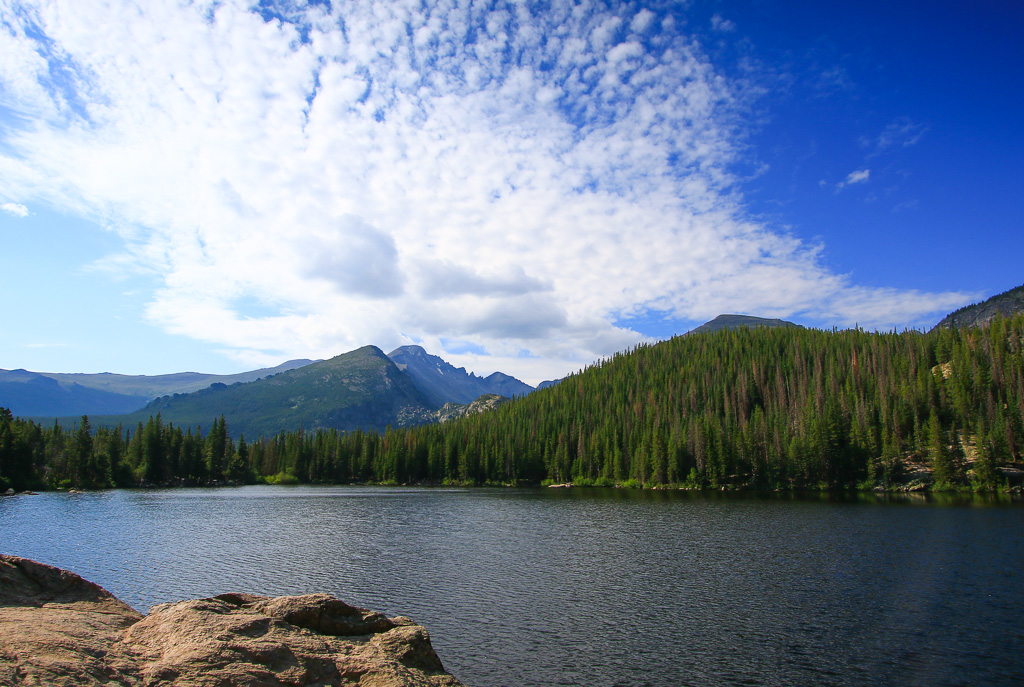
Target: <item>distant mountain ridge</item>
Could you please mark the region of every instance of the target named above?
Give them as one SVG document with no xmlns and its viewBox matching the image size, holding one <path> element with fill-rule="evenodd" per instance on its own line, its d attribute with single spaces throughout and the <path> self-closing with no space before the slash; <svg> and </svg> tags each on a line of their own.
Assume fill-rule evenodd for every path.
<svg viewBox="0 0 1024 687">
<path fill-rule="evenodd" d="M 164 395 L 176 393 L 186 393 L 203 389 L 216 382 L 229 385 L 235 383 L 252 381 L 307 365 L 315 361 L 307 359 L 294 359 L 270 368 L 264 368 L 226 375 L 192 372 L 185 372 L 157 375 L 125 375 L 110 373 L 89 374 L 71 373 L 39 373 L 63 383 L 77 383 L 90 388 L 100 389 L 113 392 L 147 397 L 151 399 Z"/>
<path fill-rule="evenodd" d="M 1024 284 L 992 297 L 982 302 L 963 307 L 949 314 L 933 327 L 933 330 L 943 328 L 955 328 L 960 329 L 986 325 L 999 315 L 1007 317 L 1020 312 L 1024 312 Z"/>
<path fill-rule="evenodd" d="M 93 425 L 132 427 L 160 414 L 162 422 L 192 428 L 209 427 L 215 419 L 223 416 L 231 436 L 269 436 L 284 431 L 327 429 L 348 430 L 407 426 L 436 422 L 492 409 L 508 400 L 507 395 L 524 395 L 534 389 L 507 374 L 495 373 L 483 379 L 454 366 L 416 346 L 403 347 L 392 353 L 397 362 L 372 345 L 327 360 L 314 362 L 249 381 L 237 381 L 230 385 L 218 380 L 195 392 L 166 394 L 128 412 L 63 414 L 61 422 L 69 426 L 82 414 L 88 414 Z M 41 378 L 50 385 L 58 385 L 57 380 Z"/>
<path fill-rule="evenodd" d="M 53 417 L 133 415 L 146 411 L 150 402 L 160 398 L 205 391 L 213 387 L 222 387 L 257 381 L 311 365 L 314 361 L 304 359 L 289 361 L 278 366 L 230 375 L 222 375 L 188 372 L 151 376 L 139 375 L 54 373 L 0 370 L 0 407 L 8 407 L 15 415 L 29 417 Z M 389 356 L 425 398 L 424 412 L 437 411 L 446 404 L 469 405 L 481 396 L 491 394 L 506 397 L 524 396 L 534 391 L 533 387 L 507 374 L 496 372 L 484 378 L 451 365 L 438 356 L 430 355 L 420 346 L 410 345 L 397 348 Z"/>
<path fill-rule="evenodd" d="M 0 370 L 0 406 L 9 408 L 14 414 L 23 416 L 76 415 L 91 413 L 117 414 L 130 412 L 139 408 L 149 401 L 150 397 L 119 393 L 85 386 L 75 382 L 63 383 L 47 375 L 19 369 L 15 370 Z"/>
<path fill-rule="evenodd" d="M 507 397 L 522 396 L 534 392 L 535 388 L 499 371 L 482 378 L 461 368 L 456 368 L 439 357 L 429 354 L 421 346 L 407 345 L 396 349 L 387 355 L 401 370 L 407 374 L 436 409 L 450 402 L 468 404 L 485 394 L 494 394 Z"/>
<path fill-rule="evenodd" d="M 61 416 L 129 413 L 139 409 L 155 398 L 166 395 L 199 391 L 215 383 L 230 384 L 253 381 L 310 364 L 312 360 L 291 360 L 272 368 L 265 368 L 229 375 L 188 372 L 159 375 L 140 375 L 32 372 L 24 370 L 0 370 L 0 407 L 7 407 L 17 416 Z"/>
<path fill-rule="evenodd" d="M 349 353 L 250 382 L 227 385 L 218 383 L 197 392 L 161 397 L 129 415 L 95 417 L 91 419 L 95 425 L 121 424 L 129 427 L 159 413 L 163 422 L 186 427 L 208 426 L 216 417 L 225 416 L 229 433 L 234 436 L 267 436 L 283 431 L 326 429 L 350 430 L 415 425 L 434 420 L 430 403 L 410 379 L 376 346 L 365 346 Z"/>
</svg>

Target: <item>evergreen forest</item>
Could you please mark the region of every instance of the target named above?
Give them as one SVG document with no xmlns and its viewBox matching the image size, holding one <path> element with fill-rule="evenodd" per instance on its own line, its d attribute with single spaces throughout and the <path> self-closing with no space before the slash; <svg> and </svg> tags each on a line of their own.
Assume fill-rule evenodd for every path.
<svg viewBox="0 0 1024 687">
<path fill-rule="evenodd" d="M 387 483 L 530 484 L 571 482 L 577 485 L 680 486 L 695 488 L 898 488 L 922 467 L 929 468 L 936 488 L 991 490 L 1007 486 L 1002 468 L 1020 462 L 1024 439 L 1024 313 L 997 319 L 984 328 L 879 333 L 781 328 L 738 329 L 686 335 L 614 355 L 550 387 L 483 413 L 442 424 L 348 431 L 317 429 L 233 440 L 223 416 L 212 418 L 208 430 L 164 423 L 159 414 L 133 427 L 92 427 L 86 416 L 72 429 L 43 426 L 0 409 L 0 489 L 93 488 L 224 483 Z"/>
</svg>

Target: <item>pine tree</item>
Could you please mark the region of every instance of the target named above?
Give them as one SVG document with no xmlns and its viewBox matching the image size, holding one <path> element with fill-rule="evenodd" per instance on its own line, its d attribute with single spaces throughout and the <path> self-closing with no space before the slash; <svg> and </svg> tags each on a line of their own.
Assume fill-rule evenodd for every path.
<svg viewBox="0 0 1024 687">
<path fill-rule="evenodd" d="M 205 450 L 206 466 L 207 478 L 215 481 L 223 479 L 226 467 L 227 433 L 226 423 L 223 414 L 219 419 L 215 419 L 213 426 L 206 438 Z"/>
<path fill-rule="evenodd" d="M 928 453 L 933 473 L 933 479 L 937 485 L 946 486 L 953 484 L 955 480 L 955 473 L 951 458 L 941 426 L 937 412 L 933 408 L 927 424 L 928 448 Z"/>
<path fill-rule="evenodd" d="M 87 416 L 83 415 L 77 428 L 69 458 L 69 476 L 72 485 L 79 488 L 95 486 L 90 479 L 90 463 L 92 459 L 93 443 L 91 426 Z"/>
<path fill-rule="evenodd" d="M 165 451 L 161 417 L 159 413 L 155 418 L 151 417 L 145 426 L 142 437 L 142 471 L 145 482 L 149 484 L 157 484 L 163 482 L 165 477 Z"/>
</svg>

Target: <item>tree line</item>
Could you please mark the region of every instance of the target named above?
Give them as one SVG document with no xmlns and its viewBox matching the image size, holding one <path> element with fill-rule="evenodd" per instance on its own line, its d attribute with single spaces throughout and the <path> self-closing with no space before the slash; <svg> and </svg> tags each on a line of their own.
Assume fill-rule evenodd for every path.
<svg viewBox="0 0 1024 687">
<path fill-rule="evenodd" d="M 915 464 L 930 467 L 938 486 L 992 489 L 1006 484 L 999 467 L 1019 461 L 1024 447 L 1024 315 L 997 319 L 984 328 L 878 333 L 780 328 L 737 329 L 681 336 L 611 356 L 549 388 L 484 413 L 443 424 L 344 432 L 325 428 L 232 440 L 224 416 L 215 419 L 208 431 L 164 423 L 158 415 L 133 427 L 92 427 L 86 416 L 71 430 L 16 418 L 0 408 L 0 488 L 91 488 L 235 482 L 532 484 L 547 481 L 602 485 L 780 488 L 865 488 L 899 486 Z"/>
</svg>

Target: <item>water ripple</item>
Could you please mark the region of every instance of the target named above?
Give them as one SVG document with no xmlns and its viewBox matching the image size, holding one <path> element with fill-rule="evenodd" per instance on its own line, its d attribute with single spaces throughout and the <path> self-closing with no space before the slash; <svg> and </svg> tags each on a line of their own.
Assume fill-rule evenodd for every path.
<svg viewBox="0 0 1024 687">
<path fill-rule="evenodd" d="M 1023 671 L 1024 642 L 1017 616 L 1024 600 L 1018 578 L 1024 566 L 1020 508 L 915 507 L 617 491 L 388 489 L 352 487 L 253 487 L 234 489 L 99 492 L 0 499 L 0 551 L 42 560 L 81 573 L 141 610 L 160 602 L 239 590 L 270 595 L 329 592 L 351 603 L 413 618 L 426 625 L 447 668 L 475 687 L 534 685 L 1015 684 Z"/>
</svg>

